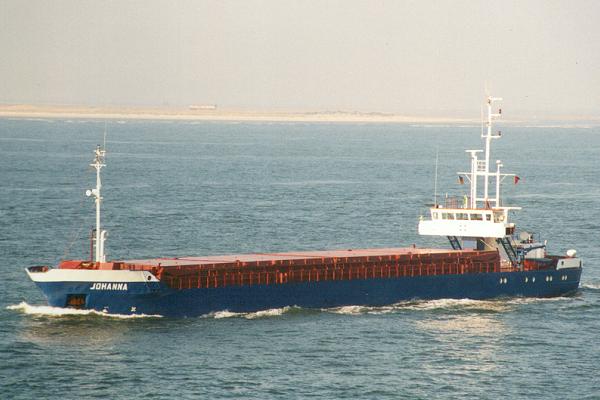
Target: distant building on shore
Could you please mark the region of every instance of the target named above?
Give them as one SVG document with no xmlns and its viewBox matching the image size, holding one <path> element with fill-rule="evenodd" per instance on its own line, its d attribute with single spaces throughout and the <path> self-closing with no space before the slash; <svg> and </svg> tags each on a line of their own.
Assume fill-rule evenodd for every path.
<svg viewBox="0 0 600 400">
<path fill-rule="evenodd" d="M 210 104 L 206 105 L 189 105 L 189 110 L 196 111 L 216 110 L 217 109 L 217 105 L 215 104 Z"/>
</svg>

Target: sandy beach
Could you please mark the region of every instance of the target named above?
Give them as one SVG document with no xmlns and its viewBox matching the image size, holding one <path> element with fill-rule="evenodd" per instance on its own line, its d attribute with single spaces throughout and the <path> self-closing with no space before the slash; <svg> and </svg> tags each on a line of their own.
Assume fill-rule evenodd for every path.
<svg viewBox="0 0 600 400">
<path fill-rule="evenodd" d="M 44 106 L 22 105 L 0 105 L 0 117 L 25 118 L 58 118 L 117 119 L 213 121 L 300 122 L 339 122 L 364 123 L 478 123 L 478 120 L 463 118 L 448 118 L 412 116 L 382 113 L 340 112 L 295 112 L 212 109 L 158 108 L 135 108 L 131 107 L 117 108 L 86 107 L 76 106 Z"/>
<path fill-rule="evenodd" d="M 327 111 L 319 112 L 267 111 L 235 110 L 231 109 L 165 108 L 119 107 L 95 107 L 52 105 L 0 105 L 0 118 L 81 119 L 153 120 L 208 121 L 269 122 L 342 123 L 393 123 L 471 125 L 480 125 L 480 118 L 458 118 L 405 115 L 388 113 L 370 112 Z M 512 118 L 504 118 L 502 123 L 531 127 L 577 127 L 588 128 L 600 126 L 600 116 L 561 116 L 550 118 L 541 118 L 534 116 L 516 116 Z"/>
</svg>

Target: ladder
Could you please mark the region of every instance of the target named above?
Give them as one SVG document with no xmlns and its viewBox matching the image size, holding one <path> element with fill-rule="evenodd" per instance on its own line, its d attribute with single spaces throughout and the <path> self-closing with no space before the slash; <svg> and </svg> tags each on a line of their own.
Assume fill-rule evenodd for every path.
<svg viewBox="0 0 600 400">
<path fill-rule="evenodd" d="M 501 245 L 504 248 L 505 252 L 513 266 L 517 266 L 518 262 L 517 254 L 515 250 L 510 241 L 509 237 L 505 236 L 505 237 L 497 239 L 497 243 Z"/>
<path fill-rule="evenodd" d="M 461 246 L 460 242 L 456 236 L 447 236 L 448 239 L 451 245 L 454 250 L 462 250 L 462 246 Z"/>
</svg>

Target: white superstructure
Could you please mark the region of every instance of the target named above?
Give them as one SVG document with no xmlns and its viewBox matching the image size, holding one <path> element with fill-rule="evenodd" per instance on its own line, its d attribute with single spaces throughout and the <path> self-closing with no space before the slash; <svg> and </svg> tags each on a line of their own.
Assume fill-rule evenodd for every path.
<svg viewBox="0 0 600 400">
<path fill-rule="evenodd" d="M 484 250 L 498 249 L 503 259 L 517 265 L 517 254 L 511 238 L 515 229 L 515 225 L 509 221 L 509 212 L 521 208 L 504 206 L 501 197 L 501 183 L 508 176 L 518 178 L 513 174 L 501 173 L 502 164 L 501 160 L 496 160 L 494 171 L 490 161 L 492 141 L 501 137 L 501 132 L 493 132 L 493 121 L 501 116 L 501 109 L 494 113 L 493 104 L 503 99 L 489 96 L 487 100 L 487 114 L 486 129 L 482 131 L 482 137 L 485 141 L 485 150 L 467 150 L 471 159 L 471 165 L 470 172 L 458 172 L 460 181 L 464 182 L 465 177 L 469 182 L 470 186 L 469 196 L 465 195 L 461 198 L 446 198 L 445 204 L 435 204 L 430 210 L 430 219 L 421 218 L 418 229 L 420 235 L 448 236 L 454 249 L 468 247 Z"/>
</svg>

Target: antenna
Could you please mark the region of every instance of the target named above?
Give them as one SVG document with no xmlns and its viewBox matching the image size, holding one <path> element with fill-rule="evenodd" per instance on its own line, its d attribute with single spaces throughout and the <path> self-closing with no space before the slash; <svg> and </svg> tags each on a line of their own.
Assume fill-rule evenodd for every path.
<svg viewBox="0 0 600 400">
<path fill-rule="evenodd" d="M 484 116 L 483 105 L 481 105 L 480 108 L 480 115 L 481 133 L 481 137 L 485 136 L 484 135 Z"/>
<path fill-rule="evenodd" d="M 438 173 L 438 169 L 439 151 L 439 147 L 436 147 L 436 151 L 435 168 L 434 188 L 434 207 L 437 207 L 437 189 Z"/>
<path fill-rule="evenodd" d="M 103 150 L 106 151 L 106 146 L 107 128 L 107 121 L 105 120 L 104 128 L 103 143 Z"/>
</svg>

